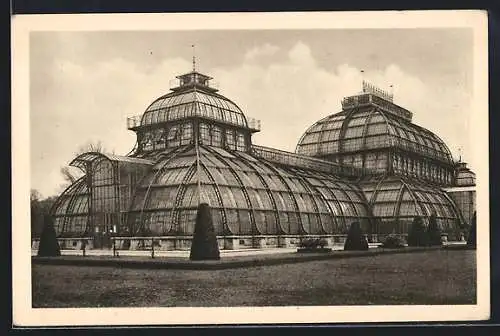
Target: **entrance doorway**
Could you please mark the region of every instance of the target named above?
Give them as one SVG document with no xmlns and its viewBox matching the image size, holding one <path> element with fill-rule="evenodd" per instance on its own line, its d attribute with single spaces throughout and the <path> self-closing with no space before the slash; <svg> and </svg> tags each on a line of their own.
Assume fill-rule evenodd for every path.
<svg viewBox="0 0 500 336">
<path fill-rule="evenodd" d="M 112 237 L 117 233 L 117 227 L 115 219 L 115 214 L 111 213 L 99 213 L 94 215 L 94 248 L 112 248 Z"/>
</svg>

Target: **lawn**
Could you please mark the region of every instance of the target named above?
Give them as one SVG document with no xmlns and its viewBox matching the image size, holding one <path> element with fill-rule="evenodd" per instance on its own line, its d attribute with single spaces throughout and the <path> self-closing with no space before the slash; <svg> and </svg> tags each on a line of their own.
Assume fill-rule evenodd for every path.
<svg viewBox="0 0 500 336">
<path fill-rule="evenodd" d="M 33 307 L 178 307 L 201 306 L 272 306 L 295 305 L 376 305 L 399 304 L 476 304 L 476 269 L 475 250 L 449 251 L 444 249 L 417 253 L 392 254 L 267 266 L 220 270 L 169 270 L 127 269 L 108 267 L 65 266 L 55 265 L 32 265 Z"/>
</svg>

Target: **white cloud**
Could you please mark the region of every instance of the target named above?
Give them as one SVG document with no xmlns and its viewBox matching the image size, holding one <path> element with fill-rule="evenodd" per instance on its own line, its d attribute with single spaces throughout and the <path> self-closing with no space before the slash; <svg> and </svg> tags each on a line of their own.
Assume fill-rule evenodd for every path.
<svg viewBox="0 0 500 336">
<path fill-rule="evenodd" d="M 246 61 L 254 60 L 260 57 L 264 56 L 271 56 L 275 54 L 279 51 L 279 47 L 267 43 L 263 45 L 255 47 L 247 51 L 244 57 Z"/>
<path fill-rule="evenodd" d="M 291 49 L 288 54 L 288 56 L 291 62 L 298 65 L 307 66 L 314 66 L 315 62 L 310 49 L 307 45 L 300 41 L 294 45 Z"/>
<path fill-rule="evenodd" d="M 126 154 L 133 148 L 136 134 L 126 129 L 126 117 L 142 114 L 149 104 L 157 97 L 169 91 L 169 81 L 179 74 L 179 69 L 190 69 L 189 62 L 179 59 L 166 60 L 155 67 L 154 71 L 143 73 L 134 64 L 121 59 L 114 59 L 94 66 L 85 66 L 62 60 L 54 62 L 52 85 L 41 92 L 41 95 L 32 96 L 31 119 L 31 151 L 33 186 L 47 196 L 57 191 L 62 181 L 59 171 L 60 167 L 68 165 L 81 145 L 91 142 L 101 141 L 105 149 L 121 154 Z"/>
<path fill-rule="evenodd" d="M 323 117 L 341 110 L 340 103 L 343 97 L 358 93 L 361 89 L 361 81 L 365 79 L 384 89 L 389 90 L 392 84 L 396 103 L 414 112 L 414 122 L 432 130 L 446 142 L 454 155 L 460 145 L 466 153 L 472 151 L 469 144 L 461 134 L 467 132 L 468 102 L 468 97 L 455 87 L 429 87 L 418 77 L 407 72 L 394 63 L 379 71 L 366 71 L 363 75 L 359 69 L 348 64 L 340 64 L 332 73 L 318 66 L 308 46 L 302 42 L 298 42 L 289 51 L 286 59 L 263 65 L 247 63 L 235 68 L 219 68 L 212 72 L 219 82 L 222 93 L 239 104 L 246 114 L 262 120 L 262 131 L 254 136 L 255 143 L 293 151 L 298 140 L 305 130 L 313 123 Z"/>
</svg>

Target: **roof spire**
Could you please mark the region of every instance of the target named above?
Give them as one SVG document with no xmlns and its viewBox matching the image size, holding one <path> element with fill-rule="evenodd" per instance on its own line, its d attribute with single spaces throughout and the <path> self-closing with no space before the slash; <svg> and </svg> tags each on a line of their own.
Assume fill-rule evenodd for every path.
<svg viewBox="0 0 500 336">
<path fill-rule="evenodd" d="M 389 101 L 393 103 L 393 93 L 385 90 L 381 89 L 378 87 L 365 80 L 363 80 L 362 85 L 362 93 L 368 93 L 372 94 Z M 393 86 L 391 84 L 391 92 Z"/>
<path fill-rule="evenodd" d="M 193 44 L 191 45 L 193 54 L 192 59 L 192 71 L 195 72 L 196 70 L 196 62 L 195 49 L 195 45 Z"/>
<path fill-rule="evenodd" d="M 365 89 L 366 84 L 365 80 L 364 69 L 361 69 L 360 71 L 362 82 L 362 91 L 360 92 L 364 93 L 366 92 Z"/>
</svg>

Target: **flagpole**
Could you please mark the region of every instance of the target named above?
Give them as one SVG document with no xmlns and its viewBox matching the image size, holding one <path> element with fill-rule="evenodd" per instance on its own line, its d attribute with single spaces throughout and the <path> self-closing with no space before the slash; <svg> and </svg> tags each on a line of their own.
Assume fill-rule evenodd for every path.
<svg viewBox="0 0 500 336">
<path fill-rule="evenodd" d="M 196 137 L 195 141 L 196 161 L 196 166 L 197 184 L 198 204 L 198 205 L 201 204 L 201 187 L 200 170 L 201 166 L 200 165 L 200 160 L 199 145 L 198 140 L 199 136 Z"/>
<path fill-rule="evenodd" d="M 194 140 L 195 141 L 196 163 L 196 169 L 197 187 L 198 201 L 198 205 L 201 204 L 202 200 L 201 193 L 201 188 L 200 167 L 201 169 L 200 162 L 199 140 L 200 139 L 199 128 L 199 122 L 195 123 L 197 128 L 196 132 L 192 133 L 197 135 L 196 136 Z M 196 66 L 195 45 L 193 44 L 191 45 L 193 54 L 192 59 L 192 69 L 194 73 L 196 70 Z"/>
<path fill-rule="evenodd" d="M 365 93 L 365 82 L 364 73 L 364 69 L 362 69 L 360 70 L 362 82 L 361 85 L 362 89 L 362 93 Z"/>
<path fill-rule="evenodd" d="M 192 71 L 195 72 L 196 70 L 196 62 L 195 49 L 195 45 L 193 44 L 191 45 L 192 49 L 192 54 L 193 52 L 192 59 Z"/>
</svg>

